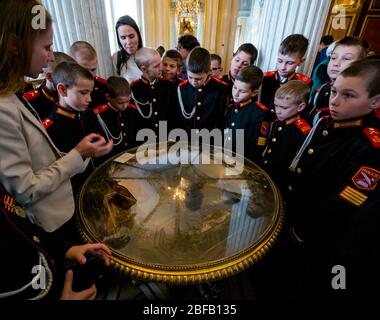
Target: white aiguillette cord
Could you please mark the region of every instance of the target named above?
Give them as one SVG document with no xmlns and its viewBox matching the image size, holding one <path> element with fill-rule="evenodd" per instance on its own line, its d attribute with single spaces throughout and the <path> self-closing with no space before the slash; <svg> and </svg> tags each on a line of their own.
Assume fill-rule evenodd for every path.
<svg viewBox="0 0 380 320">
<path fill-rule="evenodd" d="M 181 109 L 182 115 L 187 119 L 191 119 L 194 115 L 196 110 L 196 106 L 195 105 L 190 113 L 188 113 L 186 112 L 184 106 L 180 89 L 179 85 L 177 88 L 177 93 L 179 102 Z"/>
<path fill-rule="evenodd" d="M 306 149 L 310 142 L 312 138 L 316 131 L 319 124 L 323 119 L 324 118 L 320 118 L 316 124 L 314 125 L 312 129 L 309 133 L 301 147 L 297 153 L 290 166 L 289 169 L 294 172 L 296 169 L 300 159 L 302 155 Z"/>
<path fill-rule="evenodd" d="M 118 145 L 121 143 L 122 139 L 122 135 L 121 131 L 118 137 L 114 137 L 108 128 L 106 124 L 101 117 L 100 114 L 97 114 L 97 118 L 99 123 L 106 135 L 108 141 L 109 141 L 111 137 L 114 142 L 114 145 Z"/>
<path fill-rule="evenodd" d="M 143 118 L 147 119 L 151 117 L 153 112 L 152 103 L 148 101 L 144 103 L 141 102 L 137 100 L 134 96 L 133 91 L 132 94 L 131 93 L 133 99 L 136 103 L 136 106 L 138 111 Z M 150 109 L 148 114 L 146 117 L 143 113 L 140 107 L 140 106 L 149 105 Z"/>
<path fill-rule="evenodd" d="M 17 294 L 19 294 L 29 288 L 34 284 L 32 283 L 37 283 L 39 280 L 43 271 L 46 271 L 45 278 L 47 280 L 47 284 L 44 289 L 40 292 L 35 297 L 28 299 L 31 300 L 38 300 L 43 298 L 49 291 L 52 285 L 53 279 L 53 274 L 49 267 L 48 263 L 46 259 L 41 252 L 38 252 L 39 256 L 39 262 L 38 266 L 40 266 L 36 275 L 33 277 L 31 281 L 22 287 L 18 289 L 12 291 L 6 292 L 1 292 L 0 294 L 0 298 L 5 298 L 13 296 Z M 44 269 L 42 268 L 40 267 L 44 267 Z"/>
</svg>

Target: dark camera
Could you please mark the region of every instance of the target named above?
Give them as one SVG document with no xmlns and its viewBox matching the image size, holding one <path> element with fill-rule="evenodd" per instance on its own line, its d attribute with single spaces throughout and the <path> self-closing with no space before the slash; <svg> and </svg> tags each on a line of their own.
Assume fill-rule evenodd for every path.
<svg viewBox="0 0 380 320">
<path fill-rule="evenodd" d="M 89 252 L 86 252 L 85 256 L 87 260 L 84 265 L 80 265 L 79 263 L 75 263 L 67 266 L 67 269 L 71 269 L 73 272 L 73 283 L 72 287 L 73 291 L 78 292 L 87 289 L 93 285 L 97 281 L 101 278 L 105 271 L 106 267 L 102 257 L 93 254 Z"/>
</svg>

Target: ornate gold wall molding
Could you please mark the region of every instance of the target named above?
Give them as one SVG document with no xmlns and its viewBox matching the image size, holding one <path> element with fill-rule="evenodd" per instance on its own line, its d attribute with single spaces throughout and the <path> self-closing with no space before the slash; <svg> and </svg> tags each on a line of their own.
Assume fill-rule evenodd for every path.
<svg viewBox="0 0 380 320">
<path fill-rule="evenodd" d="M 357 23 L 359 19 L 365 0 L 332 0 L 330 12 L 324 30 L 323 34 L 327 35 L 328 34 L 333 35 L 335 39 L 339 39 L 349 35 L 353 34 L 356 28 Z"/>
<path fill-rule="evenodd" d="M 212 53 L 216 53 L 220 55 L 222 59 L 222 66 L 225 72 L 228 72 L 233 53 L 235 37 L 237 14 L 239 9 L 240 1 L 238 0 L 205 0 L 205 4 L 204 25 L 202 46 L 208 49 Z"/>
</svg>

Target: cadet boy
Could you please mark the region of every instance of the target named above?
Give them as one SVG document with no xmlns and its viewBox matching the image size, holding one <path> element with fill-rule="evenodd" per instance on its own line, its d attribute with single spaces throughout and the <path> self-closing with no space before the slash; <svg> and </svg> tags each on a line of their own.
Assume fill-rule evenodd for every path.
<svg viewBox="0 0 380 320">
<path fill-rule="evenodd" d="M 337 77 L 332 87 L 329 106 L 331 117 L 321 118 L 312 130 L 294 159 L 290 167 L 293 172 L 289 186 L 290 193 L 288 210 L 293 226 L 293 233 L 298 242 L 302 242 L 307 252 L 304 262 L 318 267 L 328 277 L 322 278 L 318 286 L 332 292 L 331 281 L 331 272 L 334 264 L 330 264 L 332 251 L 341 245 L 340 240 L 347 230 L 347 226 L 355 219 L 360 212 L 361 208 L 376 197 L 375 191 L 378 187 L 380 176 L 380 132 L 379 123 L 375 116 L 374 112 L 380 108 L 380 60 L 364 60 L 355 61 Z M 305 287 L 312 292 L 314 288 L 305 282 Z"/>
<path fill-rule="evenodd" d="M 301 118 L 301 113 L 306 107 L 310 92 L 310 87 L 304 82 L 300 80 L 290 80 L 278 89 L 275 94 L 274 104 L 277 118 L 271 125 L 266 147 L 263 153 L 263 168 L 267 171 L 282 190 L 286 185 L 288 169 L 296 153 L 304 141 L 311 128 L 307 121 Z"/>
<path fill-rule="evenodd" d="M 58 101 L 58 95 L 54 86 L 52 76 L 55 66 L 64 61 L 74 61 L 71 57 L 61 52 L 54 52 L 54 62 L 49 62 L 47 67 L 43 70 L 45 75 L 45 79 L 42 83 L 37 89 L 33 89 L 23 94 L 23 96 L 33 107 L 36 111 L 39 116 L 42 120 L 50 114 L 54 109 L 55 105 Z"/>
<path fill-rule="evenodd" d="M 126 150 L 136 146 L 136 134 L 135 129 L 137 116 L 138 116 L 136 107 L 130 103 L 131 97 L 131 90 L 128 81 L 122 77 L 111 76 L 107 79 L 106 86 L 106 98 L 108 103 L 96 107 L 91 111 L 96 115 L 97 123 L 95 130 L 100 126 L 103 130 L 102 134 L 108 142 L 111 138 L 114 142 L 114 147 L 111 153 L 106 157 L 109 158 Z"/>
<path fill-rule="evenodd" d="M 143 73 L 141 79 L 135 80 L 131 85 L 133 104 L 135 105 L 140 116 L 138 120 L 138 126 L 141 128 L 151 128 L 158 136 L 159 128 L 159 121 L 167 121 L 169 131 L 171 127 L 170 113 L 173 108 L 172 105 L 174 104 L 176 85 L 175 83 L 161 78 L 162 70 L 161 57 L 157 51 L 153 48 L 143 47 L 138 50 L 135 55 L 136 64 Z"/>
<path fill-rule="evenodd" d="M 229 73 L 223 76 L 221 80 L 228 84 L 229 92 L 231 92 L 233 85 L 235 79 L 239 71 L 244 67 L 254 64 L 257 57 L 257 48 L 250 43 L 245 43 L 240 46 L 234 54 L 232 59 Z"/>
<path fill-rule="evenodd" d="M 200 46 L 200 44 L 197 39 L 197 38 L 192 35 L 188 34 L 184 34 L 186 35 L 183 35 L 178 38 L 177 45 L 176 49 L 180 54 L 182 58 L 181 69 L 179 76 L 179 77 L 183 79 L 187 79 L 187 75 L 186 64 L 187 57 L 192 49 L 196 47 Z"/>
<path fill-rule="evenodd" d="M 91 100 L 91 92 L 93 91 L 94 81 L 92 74 L 87 70 L 83 68 L 75 62 L 62 62 L 54 68 L 53 77 L 53 81 L 58 93 L 59 100 L 54 111 L 48 117 L 43 120 L 43 124 L 49 135 L 61 153 L 66 153 L 76 146 L 81 139 L 89 133 L 101 133 L 100 127 L 96 130 L 90 132 L 87 123 L 84 118 L 84 113 L 87 112 L 86 117 L 92 115 L 87 111 Z M 78 191 L 85 178 L 91 173 L 93 167 L 88 166 L 85 172 L 72 178 L 72 182 L 74 194 Z"/>
<path fill-rule="evenodd" d="M 301 80 L 305 82 L 310 86 L 311 84 L 311 79 L 303 74 L 296 73 L 296 68 L 303 63 L 305 59 L 304 57 L 308 47 L 308 39 L 300 34 L 292 34 L 287 37 L 281 42 L 278 53 L 276 65 L 276 70 L 264 73 L 264 77 L 260 95 L 259 101 L 268 106 L 272 115 L 272 119 L 275 120 L 274 99 L 275 93 L 280 86 L 290 80 Z"/>
<path fill-rule="evenodd" d="M 348 36 L 336 42 L 336 44 L 330 58 L 327 68 L 327 73 L 330 79 L 330 81 L 325 84 L 317 91 L 313 95 L 311 100 L 312 104 L 310 110 L 308 110 L 308 116 L 310 120 L 315 123 L 318 119 L 318 115 L 314 121 L 314 116 L 320 111 L 322 111 L 321 115 L 328 113 L 330 91 L 333 84 L 338 75 L 353 62 L 363 58 L 367 55 L 368 47 L 368 43 L 364 40 L 359 38 Z"/>
<path fill-rule="evenodd" d="M 257 66 L 249 66 L 240 70 L 235 79 L 232 91 L 233 104 L 229 105 L 224 126 L 224 133 L 225 143 L 229 140 L 232 146 L 232 150 L 236 151 L 236 145 L 240 143 L 244 143 L 244 156 L 253 159 L 259 159 L 264 145 L 269 124 L 264 121 L 268 109 L 263 105 L 257 101 L 257 96 L 263 77 L 263 72 Z M 244 141 L 236 141 L 236 129 L 244 129 Z"/>
<path fill-rule="evenodd" d="M 200 47 L 195 47 L 189 54 L 186 62 L 188 79 L 180 84 L 177 89 L 178 103 L 177 107 L 178 121 L 180 127 L 184 129 L 189 133 L 191 129 L 195 129 L 199 130 L 204 128 L 210 130 L 217 128 L 221 129 L 223 126 L 223 118 L 227 103 L 227 84 L 218 79 L 210 77 L 210 67 L 211 61 L 209 52 L 205 49 Z"/>
<path fill-rule="evenodd" d="M 179 52 L 175 50 L 167 50 L 164 54 L 162 58 L 162 77 L 167 80 L 173 81 L 176 85 L 178 85 L 185 80 L 181 78 L 180 79 L 179 74 L 181 70 L 182 58 Z"/>
<path fill-rule="evenodd" d="M 223 69 L 221 65 L 222 65 L 222 61 L 221 57 L 217 54 L 211 54 L 211 76 L 217 78 L 222 78 L 222 75 Z"/>
<path fill-rule="evenodd" d="M 95 48 L 89 43 L 85 41 L 75 41 L 71 46 L 69 50 L 71 55 L 75 60 L 78 64 L 90 72 L 94 78 L 95 83 L 93 91 L 91 94 L 91 102 L 89 106 L 91 109 L 94 107 L 107 102 L 105 98 L 105 93 L 106 89 L 105 86 L 106 80 L 96 75 L 97 70 L 98 62 L 97 54 Z"/>
</svg>

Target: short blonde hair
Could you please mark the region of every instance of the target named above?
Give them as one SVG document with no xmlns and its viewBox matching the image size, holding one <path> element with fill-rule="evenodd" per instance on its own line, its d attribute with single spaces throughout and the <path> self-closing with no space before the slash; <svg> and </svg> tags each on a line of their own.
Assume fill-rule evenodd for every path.
<svg viewBox="0 0 380 320">
<path fill-rule="evenodd" d="M 275 94 L 275 98 L 280 99 L 292 99 L 295 103 L 299 104 L 308 101 L 310 93 L 310 86 L 303 81 L 299 80 L 291 80 L 281 86 L 276 92 Z"/>
<path fill-rule="evenodd" d="M 54 61 L 52 61 L 48 63 L 47 72 L 53 72 L 56 66 L 62 62 L 66 61 L 67 62 L 75 62 L 75 60 L 70 56 L 62 52 L 55 51 L 54 53 L 53 51 L 54 57 Z"/>
<path fill-rule="evenodd" d="M 83 59 L 87 61 L 91 61 L 95 59 L 97 59 L 97 54 L 95 48 L 89 43 L 85 41 L 75 41 L 71 46 L 69 50 L 70 55 L 76 60 L 79 58 L 79 59 Z"/>
<path fill-rule="evenodd" d="M 52 24 L 52 18 L 45 9 L 46 25 L 46 29 L 33 28 L 32 22 L 35 17 L 33 11 L 33 7 L 42 5 L 35 0 L 1 0 L 0 21 L 0 50 L 1 54 L 0 59 L 0 95 L 4 94 L 8 94 L 15 91 L 24 85 L 23 78 L 28 72 L 30 68 L 30 64 L 33 51 L 33 46 L 37 36 L 49 30 Z"/>
<path fill-rule="evenodd" d="M 143 47 L 139 49 L 138 49 L 135 55 L 135 60 L 136 64 L 139 68 L 142 66 L 146 66 L 146 67 L 150 65 L 153 57 L 157 54 L 159 55 L 159 53 L 154 48 L 148 47 Z"/>
</svg>

